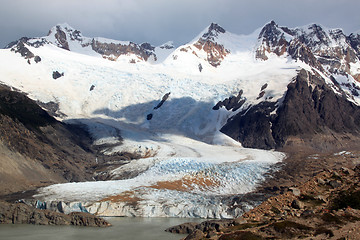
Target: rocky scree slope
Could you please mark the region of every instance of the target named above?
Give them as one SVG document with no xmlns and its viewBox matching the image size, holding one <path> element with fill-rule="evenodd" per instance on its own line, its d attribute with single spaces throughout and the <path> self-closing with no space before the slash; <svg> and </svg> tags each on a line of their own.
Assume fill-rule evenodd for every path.
<svg viewBox="0 0 360 240">
<path fill-rule="evenodd" d="M 53 183 L 73 181 L 84 181 L 92 179 L 91 167 L 95 160 L 95 153 L 91 147 L 91 139 L 87 132 L 79 126 L 69 125 L 59 122 L 52 117 L 32 100 L 22 93 L 12 90 L 5 86 L 0 86 L 0 149 L 1 147 L 0 169 L 1 193 L 3 194 L 32 189 L 41 186 Z"/>
<path fill-rule="evenodd" d="M 185 233 L 190 234 L 185 239 L 281 239 L 359 239 L 360 233 L 358 226 L 360 219 L 360 209 L 359 200 L 360 196 L 359 179 L 360 167 L 358 166 L 353 169 L 349 169 L 344 167 L 338 170 L 324 170 L 319 173 L 308 181 L 300 186 L 293 186 L 277 196 L 271 197 L 260 205 L 252 210 L 246 213 L 242 217 L 232 220 L 212 221 L 208 221 L 201 223 L 188 223 L 173 227 L 166 230 L 175 233 Z"/>
</svg>

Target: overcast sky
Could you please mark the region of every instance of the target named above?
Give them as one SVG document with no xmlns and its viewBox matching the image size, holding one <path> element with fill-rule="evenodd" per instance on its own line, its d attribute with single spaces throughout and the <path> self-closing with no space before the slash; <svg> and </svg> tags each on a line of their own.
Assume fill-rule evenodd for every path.
<svg viewBox="0 0 360 240">
<path fill-rule="evenodd" d="M 314 23 L 318 23 L 331 28 L 342 28 L 347 34 L 360 30 L 360 0 L 354 0 L 60 0 L 0 0 L 0 47 L 4 47 L 8 43 L 23 36 L 34 37 L 45 36 L 51 27 L 59 23 L 67 23 L 82 32 L 84 36 L 93 37 L 105 37 L 120 40 L 129 40 L 137 43 L 148 42 L 154 45 L 159 45 L 170 40 L 174 41 L 177 46 L 191 40 L 212 22 L 216 22 L 228 31 L 237 34 L 248 34 L 272 20 L 282 26 L 294 27 Z"/>
</svg>

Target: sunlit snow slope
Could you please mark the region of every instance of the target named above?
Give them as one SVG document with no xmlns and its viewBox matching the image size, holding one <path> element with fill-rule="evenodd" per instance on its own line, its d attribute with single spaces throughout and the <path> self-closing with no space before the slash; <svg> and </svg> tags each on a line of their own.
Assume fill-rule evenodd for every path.
<svg viewBox="0 0 360 240">
<path fill-rule="evenodd" d="M 27 60 L 9 49 L 0 50 L 0 69 L 2 82 L 27 93 L 32 98 L 45 103 L 54 102 L 59 104 L 59 118 L 68 121 L 80 121 L 87 124 L 95 140 L 94 144 L 119 143 L 108 150 L 104 154 L 110 154 L 123 151 L 139 153 L 143 158 L 133 161 L 113 171 L 113 177 L 127 171 L 136 171 L 140 174 L 132 179 L 102 182 L 70 183 L 50 186 L 42 189 L 37 197 L 50 201 L 81 202 L 91 212 L 101 215 L 133 216 L 210 217 L 230 217 L 239 215 L 241 211 L 234 211 L 234 203 L 224 202 L 224 196 L 245 193 L 254 189 L 274 163 L 281 161 L 284 155 L 276 152 L 241 148 L 240 144 L 219 132 L 229 117 L 251 105 L 266 100 L 280 103 L 288 85 L 296 75 L 300 67 L 310 68 L 305 64 L 295 61 L 285 55 L 280 57 L 273 54 L 268 54 L 268 61 L 263 61 L 255 58 L 254 52 L 258 44 L 258 30 L 254 34 L 247 36 L 239 36 L 227 32 L 214 37 L 226 50 L 220 49 L 226 56 L 214 60 L 211 54 L 195 40 L 168 53 L 167 57 L 161 56 L 162 61 L 129 63 L 129 59 L 119 57 L 115 62 L 104 59 L 100 55 L 69 51 L 48 43 L 38 48 L 26 46 L 33 54 L 42 57 L 38 64 L 31 59 Z M 247 100 L 242 108 L 234 112 L 222 108 L 216 112 L 212 108 L 217 102 L 238 94 L 242 90 L 242 98 Z M 113 129 L 119 129 L 123 140 L 121 145 L 114 133 Z M 51 74 L 56 71 L 64 74 L 55 80 Z M 260 95 L 263 85 L 267 85 L 265 94 Z"/>
</svg>

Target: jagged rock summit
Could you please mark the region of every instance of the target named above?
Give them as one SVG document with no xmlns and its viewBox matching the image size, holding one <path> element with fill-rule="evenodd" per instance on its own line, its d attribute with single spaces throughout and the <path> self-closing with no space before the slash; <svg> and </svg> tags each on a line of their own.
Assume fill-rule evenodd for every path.
<svg viewBox="0 0 360 240">
<path fill-rule="evenodd" d="M 281 27 L 272 21 L 265 25 L 261 31 L 258 39 L 261 44 L 256 52 L 256 57 L 265 60 L 268 58 L 266 54 L 273 53 L 279 56 L 288 55 L 293 59 L 300 60 L 321 71 L 327 71 L 333 74 L 350 74 L 354 79 L 359 80 L 359 75 L 356 69 L 351 69 L 351 65 L 359 62 L 359 35 L 355 34 L 345 35 L 341 29 L 329 29 L 323 26 L 316 24 L 311 24 L 306 26 L 294 28 Z"/>
<path fill-rule="evenodd" d="M 219 66 L 226 55 L 230 53 L 230 50 L 226 49 L 225 48 L 222 44 L 217 42 L 219 35 L 223 34 L 227 31 L 215 23 L 212 23 L 208 28 L 207 30 L 196 43 L 193 44 L 197 49 L 201 51 L 202 49 L 207 55 L 206 60 L 207 60 L 209 64 L 215 67 Z"/>
<path fill-rule="evenodd" d="M 111 39 L 101 38 L 102 37 L 91 38 L 83 36 L 81 32 L 72 27 L 66 23 L 62 24 L 59 24 L 51 28 L 47 36 L 40 38 L 35 38 L 31 39 L 27 38 L 22 38 L 19 40 L 11 43 L 5 48 L 13 48 L 21 44 L 27 43 L 26 44 L 37 48 L 48 44 L 52 44 L 66 50 L 94 56 L 100 55 L 103 58 L 115 61 L 122 58 L 131 63 L 134 63 L 144 61 L 150 61 L 157 62 L 155 47 L 148 43 L 139 44 L 128 41 L 120 41 Z M 170 44 L 165 49 L 172 49 Z"/>
</svg>

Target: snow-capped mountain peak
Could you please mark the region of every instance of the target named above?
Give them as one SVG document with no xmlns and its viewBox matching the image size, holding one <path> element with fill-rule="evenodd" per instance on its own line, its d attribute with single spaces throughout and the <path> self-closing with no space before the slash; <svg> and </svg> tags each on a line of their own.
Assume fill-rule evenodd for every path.
<svg viewBox="0 0 360 240">
<path fill-rule="evenodd" d="M 59 24 L 51 28 L 46 38 L 48 40 L 59 47 L 68 50 L 74 50 L 70 48 L 71 42 L 76 42 L 81 45 L 82 44 L 86 44 L 84 43 L 85 41 L 88 45 L 91 41 L 91 39 L 83 37 L 80 31 L 75 29 L 68 24 L 66 23 L 62 23 L 64 24 Z"/>
<path fill-rule="evenodd" d="M 318 24 L 310 24 L 305 26 L 293 28 L 281 27 L 277 25 L 274 21 L 265 25 L 261 31 L 258 39 L 259 43 L 256 53 L 256 59 L 268 60 L 269 55 L 274 54 L 278 56 L 289 56 L 293 59 L 300 60 L 321 71 L 329 71 L 330 74 L 349 74 L 358 80 L 358 73 L 354 72 L 355 68 L 351 71 L 351 64 L 358 62 L 360 54 L 360 36 L 352 34 L 347 37 L 341 29 L 330 29 Z"/>
<path fill-rule="evenodd" d="M 59 24 L 51 28 L 47 36 L 39 38 L 23 38 L 8 45 L 7 48 L 13 48 L 22 49 L 27 46 L 22 46 L 24 44 L 33 47 L 38 48 L 46 45 L 51 44 L 63 49 L 81 54 L 104 58 L 113 61 L 124 61 L 130 63 L 134 63 L 151 60 L 151 62 L 157 62 L 157 57 L 155 51 L 155 47 L 148 43 L 137 44 L 129 41 L 121 41 L 98 37 L 94 37 L 92 38 L 83 36 L 80 31 L 72 27 L 66 23 Z M 20 44 L 21 46 L 15 46 Z"/>
<path fill-rule="evenodd" d="M 202 31 L 191 41 L 189 43 L 179 47 L 176 53 L 172 55 L 173 60 L 177 60 L 178 56 L 186 56 L 187 59 L 192 58 L 192 62 L 197 62 L 196 66 L 199 64 L 199 70 L 202 69 L 201 65 L 203 61 L 209 64 L 213 67 L 218 67 L 221 63 L 225 56 L 229 54 L 230 50 L 226 48 L 223 39 L 226 43 L 227 38 L 225 29 L 215 23 L 212 23 Z"/>
<path fill-rule="evenodd" d="M 175 48 L 173 41 L 169 41 L 165 43 L 160 45 L 161 46 L 157 46 L 161 49 L 171 49 Z"/>
<path fill-rule="evenodd" d="M 67 23 L 61 23 L 63 24 L 58 24 L 52 27 L 49 31 L 47 35 L 47 36 L 51 36 L 56 34 L 60 32 L 60 31 L 65 33 L 72 37 L 72 40 L 77 39 L 79 39 L 83 37 L 80 31 L 74 28 Z"/>
<path fill-rule="evenodd" d="M 223 28 L 219 25 L 216 23 L 211 23 L 207 28 L 201 37 L 202 40 L 207 41 L 216 41 L 216 38 L 221 34 L 226 32 L 224 28 Z"/>
</svg>

